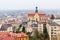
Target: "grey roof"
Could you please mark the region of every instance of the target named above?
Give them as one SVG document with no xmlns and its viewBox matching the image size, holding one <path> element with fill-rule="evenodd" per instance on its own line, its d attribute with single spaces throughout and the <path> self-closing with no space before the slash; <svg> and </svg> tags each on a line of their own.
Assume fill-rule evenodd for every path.
<svg viewBox="0 0 60 40">
<path fill-rule="evenodd" d="M 55 22 L 49 21 L 48 24 L 52 26 L 60 26 L 60 25 Z"/>
<path fill-rule="evenodd" d="M 6 25 L 2 25 L 2 28 L 1 26 L 0 31 L 6 31 L 8 29 L 6 28 L 13 26 L 10 24 L 4 24 Z"/>
<path fill-rule="evenodd" d="M 37 27 L 38 27 L 38 24 L 33 24 L 30 26 L 34 27 L 32 26 Z"/>
</svg>

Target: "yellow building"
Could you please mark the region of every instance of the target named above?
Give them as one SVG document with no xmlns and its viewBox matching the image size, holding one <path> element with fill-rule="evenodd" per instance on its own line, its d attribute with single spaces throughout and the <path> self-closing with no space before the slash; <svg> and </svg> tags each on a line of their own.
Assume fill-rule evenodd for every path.
<svg viewBox="0 0 60 40">
<path fill-rule="evenodd" d="M 43 24 L 47 23 L 47 19 L 48 19 L 47 15 L 43 12 L 38 12 L 38 7 L 36 7 L 36 11 L 34 12 L 29 12 L 28 15 L 28 21 L 37 22 L 38 24 L 37 23 L 38 27 L 37 25 L 39 31 L 43 31 Z"/>
<path fill-rule="evenodd" d="M 43 12 L 38 12 L 38 8 L 37 10 L 38 7 L 36 7 L 36 10 L 37 11 L 28 13 L 28 20 L 30 21 L 34 21 L 32 20 L 36 21 L 41 22 L 46 22 L 47 18 L 46 14 Z"/>
<path fill-rule="evenodd" d="M 16 36 L 15 40 L 29 40 L 28 34 L 27 36 L 25 33 L 21 32 L 22 33 L 18 33 Z"/>
</svg>

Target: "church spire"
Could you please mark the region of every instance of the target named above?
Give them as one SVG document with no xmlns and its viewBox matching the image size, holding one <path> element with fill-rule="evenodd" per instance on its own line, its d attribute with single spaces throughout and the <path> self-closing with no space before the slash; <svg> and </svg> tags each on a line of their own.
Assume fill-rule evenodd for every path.
<svg viewBox="0 0 60 40">
<path fill-rule="evenodd" d="M 35 12 L 38 13 L 38 7 L 36 5 L 36 8 Z"/>
</svg>

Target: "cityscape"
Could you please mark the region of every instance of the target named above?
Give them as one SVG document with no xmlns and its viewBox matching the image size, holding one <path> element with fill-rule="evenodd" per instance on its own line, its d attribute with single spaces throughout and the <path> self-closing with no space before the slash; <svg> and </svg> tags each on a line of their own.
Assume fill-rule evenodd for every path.
<svg viewBox="0 0 60 40">
<path fill-rule="evenodd" d="M 35 9 L 32 8 L 32 11 L 31 9 L 27 10 L 0 10 L 0 40 L 60 40 L 60 9 L 58 10 L 59 9 L 54 10 L 56 9 L 52 10 L 47 10 L 49 9 L 45 10 L 40 10 L 39 5 L 38 7 L 38 3 L 36 6 L 34 6 Z M 27 4 L 26 6 L 28 6 Z"/>
</svg>

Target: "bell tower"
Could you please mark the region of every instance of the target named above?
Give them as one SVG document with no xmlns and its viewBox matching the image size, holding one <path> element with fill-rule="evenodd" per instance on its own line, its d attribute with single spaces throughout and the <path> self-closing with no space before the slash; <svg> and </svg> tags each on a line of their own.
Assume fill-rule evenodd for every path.
<svg viewBox="0 0 60 40">
<path fill-rule="evenodd" d="M 36 5 L 36 8 L 35 12 L 38 13 L 38 7 Z"/>
</svg>

